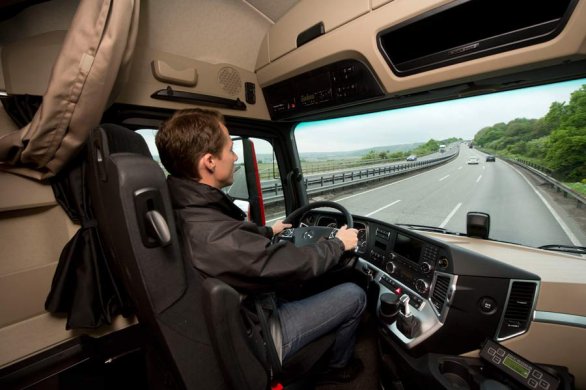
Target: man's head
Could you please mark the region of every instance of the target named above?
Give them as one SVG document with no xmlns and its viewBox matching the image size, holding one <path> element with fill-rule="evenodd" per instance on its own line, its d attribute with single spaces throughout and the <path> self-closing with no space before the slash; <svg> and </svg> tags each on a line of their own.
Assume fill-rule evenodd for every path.
<svg viewBox="0 0 586 390">
<path fill-rule="evenodd" d="M 155 139 L 161 161 L 170 174 L 179 177 L 190 178 L 217 188 L 224 187 L 233 183 L 233 166 L 238 157 L 232 150 L 233 143 L 225 126 L 222 115 L 217 111 L 198 109 L 178 110 L 174 115 L 162 124 Z"/>
</svg>

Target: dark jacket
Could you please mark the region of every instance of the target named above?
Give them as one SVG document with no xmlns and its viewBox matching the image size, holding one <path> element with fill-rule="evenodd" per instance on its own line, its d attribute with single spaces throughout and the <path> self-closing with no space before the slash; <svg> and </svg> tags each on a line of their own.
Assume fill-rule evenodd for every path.
<svg viewBox="0 0 586 390">
<path fill-rule="evenodd" d="M 182 239 L 185 254 L 203 275 L 215 277 L 244 292 L 274 291 L 283 286 L 305 281 L 321 275 L 337 264 L 343 252 L 343 243 L 338 239 L 327 240 L 303 247 L 297 247 L 286 241 L 271 246 L 272 228 L 262 227 L 244 220 L 246 215 L 219 189 L 187 179 L 183 179 L 170 176 L 167 181 L 176 215 L 178 228 Z"/>
</svg>

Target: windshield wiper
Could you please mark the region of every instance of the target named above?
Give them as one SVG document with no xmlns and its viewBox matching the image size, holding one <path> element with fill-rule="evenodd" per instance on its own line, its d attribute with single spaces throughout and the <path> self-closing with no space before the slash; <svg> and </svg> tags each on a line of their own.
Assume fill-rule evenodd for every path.
<svg viewBox="0 0 586 390">
<path fill-rule="evenodd" d="M 543 249 L 548 250 L 561 252 L 578 254 L 582 255 L 586 255 L 586 247 L 567 245 L 562 245 L 552 244 L 550 245 L 544 245 L 539 247 L 539 249 Z"/>
<path fill-rule="evenodd" d="M 425 225 L 411 224 L 402 224 L 400 223 L 395 225 L 405 227 L 411 230 L 416 230 L 434 232 L 446 234 L 456 235 L 460 236 L 465 234 L 456 232 L 450 231 L 444 228 L 437 227 Z"/>
</svg>

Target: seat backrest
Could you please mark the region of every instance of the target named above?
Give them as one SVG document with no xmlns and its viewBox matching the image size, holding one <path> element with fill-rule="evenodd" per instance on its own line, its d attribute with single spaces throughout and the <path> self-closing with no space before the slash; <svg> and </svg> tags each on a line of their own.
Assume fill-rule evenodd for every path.
<svg viewBox="0 0 586 390">
<path fill-rule="evenodd" d="M 192 389 L 222 389 L 227 388 L 216 360 L 204 319 L 202 308 L 202 279 L 192 266 L 184 262 L 175 228 L 175 224 L 164 172 L 151 157 L 145 142 L 141 136 L 121 126 L 105 124 L 92 131 L 88 146 L 88 160 L 87 181 L 98 228 L 113 270 L 122 280 L 124 286 L 135 307 L 138 320 L 144 328 L 148 339 L 146 344 L 152 346 L 151 357 L 158 357 L 156 372 L 162 367 L 170 374 L 172 386 L 168 386 L 169 378 L 163 378 L 161 383 L 154 385 Z"/>
</svg>

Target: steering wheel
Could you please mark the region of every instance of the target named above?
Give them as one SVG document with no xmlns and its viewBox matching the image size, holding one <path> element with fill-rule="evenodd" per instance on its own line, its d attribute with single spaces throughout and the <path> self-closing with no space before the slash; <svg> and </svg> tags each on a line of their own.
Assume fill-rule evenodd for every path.
<svg viewBox="0 0 586 390">
<path fill-rule="evenodd" d="M 334 238 L 338 230 L 337 228 L 318 226 L 297 226 L 297 227 L 286 229 L 276 237 L 277 241 L 287 241 L 291 242 L 298 247 L 309 245 L 317 242 L 322 239 L 330 239 Z M 316 208 L 327 207 L 335 209 L 342 213 L 348 228 L 353 228 L 353 218 L 349 211 L 340 204 L 330 201 L 317 201 L 301 207 L 295 210 L 284 219 L 283 222 L 293 224 L 293 226 L 298 225 L 298 220 L 307 212 Z M 353 251 L 345 251 L 339 264 L 343 268 L 352 266 L 355 258 Z"/>
</svg>

